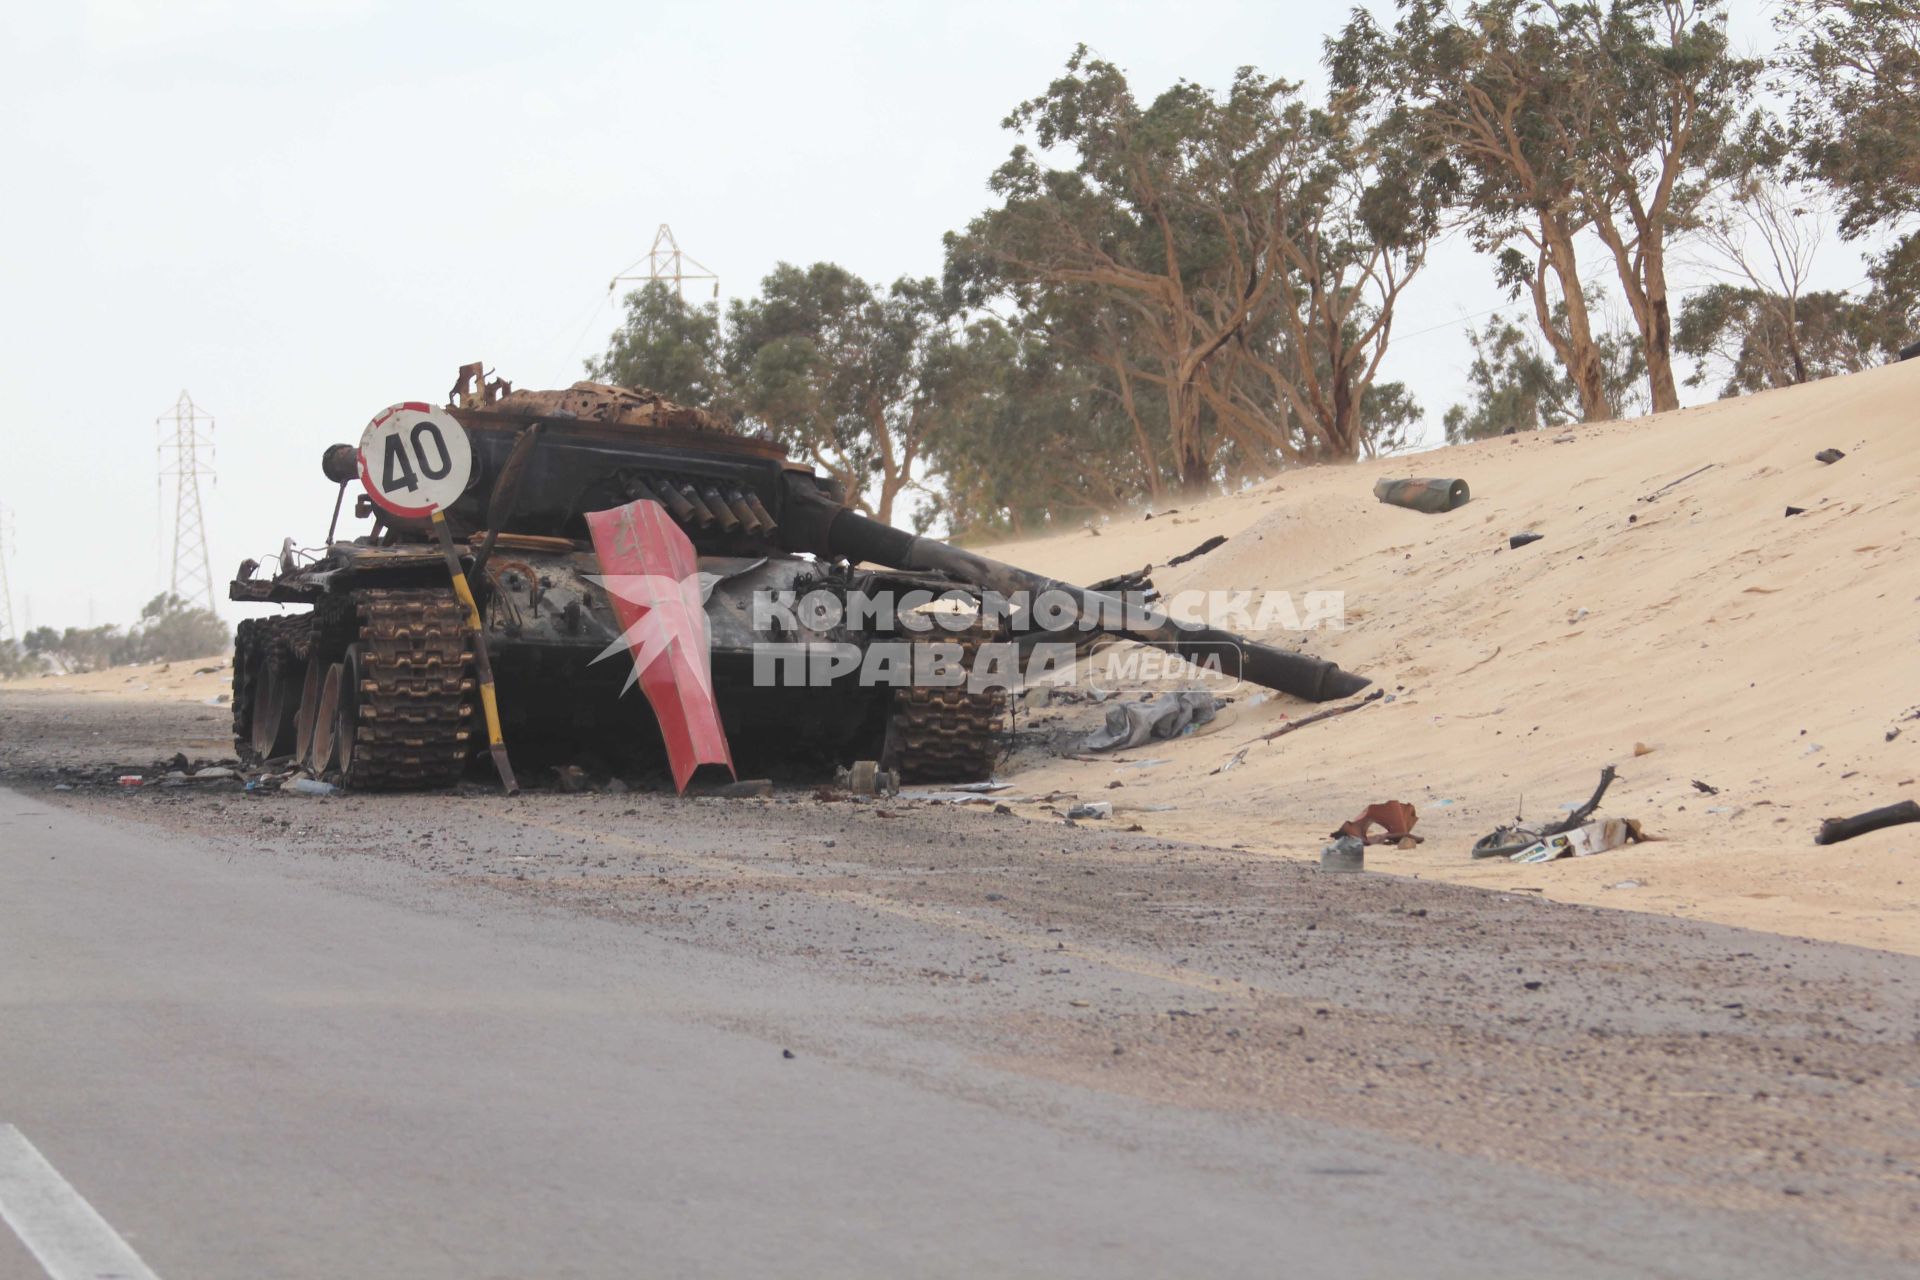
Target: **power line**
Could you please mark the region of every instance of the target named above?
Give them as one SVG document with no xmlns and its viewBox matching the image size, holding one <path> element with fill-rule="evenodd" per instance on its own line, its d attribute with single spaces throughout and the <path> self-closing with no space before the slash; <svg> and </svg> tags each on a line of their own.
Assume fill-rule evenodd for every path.
<svg viewBox="0 0 1920 1280">
<path fill-rule="evenodd" d="M 168 578 L 168 592 L 195 605 L 204 599 L 206 609 L 214 610 L 213 584 L 206 540 L 200 484 L 202 473 L 213 483 L 213 418 L 195 404 L 184 388 L 172 409 L 155 419 L 158 430 L 157 501 L 164 520 L 166 478 L 174 478 L 174 516 L 172 565 Z"/>
<path fill-rule="evenodd" d="M 625 267 L 610 280 L 604 305 L 611 310 L 620 283 L 654 283 L 671 284 L 677 296 L 684 300 L 684 285 L 686 281 L 703 280 L 712 282 L 712 296 L 716 303 L 719 296 L 719 277 L 710 269 L 680 248 L 669 224 L 661 223 L 648 252 Z M 600 303 L 596 303 L 567 352 L 566 362 L 570 364 L 595 321 L 600 318 Z"/>
<path fill-rule="evenodd" d="M 682 251 L 669 225 L 661 223 L 648 253 L 636 260 L 610 281 L 608 291 L 611 296 L 623 281 L 671 282 L 677 295 L 684 298 L 683 285 L 687 280 L 709 280 L 713 282 L 712 296 L 716 301 L 719 296 L 719 277 L 703 264 Z M 645 274 L 634 274 L 643 262 L 647 264 Z"/>
<path fill-rule="evenodd" d="M 0 645 L 20 639 L 15 626 L 10 593 L 7 562 L 10 555 L 13 532 L 11 512 L 4 507 L 0 507 Z"/>
</svg>

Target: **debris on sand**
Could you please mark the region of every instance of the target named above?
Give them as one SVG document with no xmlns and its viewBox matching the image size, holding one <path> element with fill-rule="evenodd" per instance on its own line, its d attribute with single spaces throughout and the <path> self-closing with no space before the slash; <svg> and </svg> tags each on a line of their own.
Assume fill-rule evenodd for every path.
<svg viewBox="0 0 1920 1280">
<path fill-rule="evenodd" d="M 772 796 L 773 787 L 771 779 L 741 779 L 712 786 L 707 788 L 691 789 L 688 794 L 704 798 L 733 799 L 764 798 Z"/>
<path fill-rule="evenodd" d="M 1827 448 L 1815 453 L 1815 459 L 1824 464 L 1831 465 L 1845 458 L 1846 454 L 1837 448 Z"/>
<path fill-rule="evenodd" d="M 864 796 L 897 795 L 900 789 L 898 775 L 893 771 L 881 769 L 877 761 L 869 760 L 857 760 L 850 766 L 836 770 L 834 781 L 836 786 L 852 794 Z"/>
<path fill-rule="evenodd" d="M 1169 567 L 1179 566 L 1198 558 L 1225 544 L 1228 540 L 1225 535 L 1217 535 L 1209 538 L 1191 550 L 1172 558 L 1166 562 Z"/>
<path fill-rule="evenodd" d="M 1244 762 L 1250 748 L 1250 744 L 1241 747 L 1229 758 L 1210 772 L 1210 776 L 1232 770 Z"/>
<path fill-rule="evenodd" d="M 1660 495 L 1689 479 L 1711 469 L 1714 464 L 1707 464 L 1661 486 L 1650 493 L 1641 497 L 1638 501 L 1650 503 L 1656 500 Z"/>
<path fill-rule="evenodd" d="M 1394 843 L 1403 848 L 1411 848 L 1423 839 L 1412 834 L 1412 829 L 1417 822 L 1417 812 L 1414 805 L 1400 801 L 1389 801 L 1369 805 L 1360 815 L 1344 823 L 1330 835 L 1336 839 L 1345 836 L 1361 838 L 1363 844 Z M 1374 825 L 1381 828 L 1381 834 L 1369 834 Z"/>
<path fill-rule="evenodd" d="M 1320 869 L 1324 872 L 1341 873 L 1356 873 L 1364 870 L 1365 843 L 1360 837 L 1352 835 L 1342 835 L 1321 849 Z"/>
<path fill-rule="evenodd" d="M 1609 765 L 1603 769 L 1598 786 L 1587 801 L 1571 810 L 1565 818 L 1543 827 L 1524 824 L 1517 817 L 1514 824 L 1499 827 L 1476 842 L 1472 849 L 1472 858 L 1510 857 L 1550 837 L 1568 832 L 1585 825 L 1598 808 L 1605 793 L 1616 777 L 1616 767 Z"/>
<path fill-rule="evenodd" d="M 1202 691 L 1185 691 L 1166 694 L 1146 702 L 1121 703 L 1107 708 L 1105 726 L 1089 735 L 1081 745 L 1088 752 L 1107 752 L 1137 747 L 1151 740 L 1176 738 L 1192 728 L 1211 722 L 1217 714 L 1218 704 L 1213 694 Z"/>
<path fill-rule="evenodd" d="M 1261 736 L 1257 741 L 1269 741 L 1320 721 L 1361 709 L 1383 698 L 1385 690 L 1375 689 L 1360 700 L 1331 708 L 1291 721 Z"/>
<path fill-rule="evenodd" d="M 1542 539 L 1544 535 L 1533 531 L 1523 531 L 1512 535 L 1509 539 L 1509 549 L 1517 549 Z"/>
<path fill-rule="evenodd" d="M 1445 513 L 1466 504 L 1471 498 L 1469 486 L 1463 479 L 1430 477 L 1397 480 L 1384 478 L 1376 482 L 1373 492 L 1379 502 L 1429 514 Z"/>
<path fill-rule="evenodd" d="M 1633 819 L 1605 818 L 1590 822 L 1566 832 L 1555 834 L 1509 856 L 1509 860 L 1518 863 L 1539 863 L 1566 857 L 1581 857 L 1605 852 L 1644 838 L 1639 822 Z"/>
<path fill-rule="evenodd" d="M 1824 820 L 1814 842 L 1820 845 L 1830 845 L 1891 826 L 1920 822 L 1920 805 L 1910 799 L 1845 818 L 1831 818 Z"/>
</svg>

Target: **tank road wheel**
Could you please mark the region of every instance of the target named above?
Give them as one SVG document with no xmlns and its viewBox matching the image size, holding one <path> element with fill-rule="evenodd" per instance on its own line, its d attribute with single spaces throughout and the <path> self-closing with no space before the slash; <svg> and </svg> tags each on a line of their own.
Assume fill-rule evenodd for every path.
<svg viewBox="0 0 1920 1280">
<path fill-rule="evenodd" d="M 231 697 L 232 730 L 237 754 L 244 760 L 251 760 L 252 708 L 255 694 L 256 656 L 260 643 L 259 630 L 265 620 L 247 619 L 238 623 L 232 660 Z"/>
<path fill-rule="evenodd" d="M 264 669 L 254 682 L 254 701 L 251 719 L 251 741 L 254 753 L 261 760 L 290 754 L 296 749 L 297 737 L 294 719 L 300 687 L 308 664 L 297 659 L 283 646 L 277 646 L 276 651 L 268 655 Z"/>
<path fill-rule="evenodd" d="M 292 718 L 293 698 L 302 680 L 313 620 L 310 614 L 244 620 L 237 627 L 232 679 L 232 717 L 236 754 L 250 764 L 295 749 Z"/>
<path fill-rule="evenodd" d="M 310 755 L 310 767 L 314 772 L 323 773 L 333 768 L 338 750 L 338 710 L 343 669 L 339 662 L 328 666 L 321 682 L 319 698 L 313 723 Z"/>
<path fill-rule="evenodd" d="M 881 767 L 895 772 L 901 782 L 918 783 L 986 781 L 999 761 L 1008 697 L 1004 688 L 971 692 L 965 687 L 926 687 L 910 685 L 892 691 L 882 752 Z M 953 637 L 962 643 L 969 670 L 979 645 L 990 637 L 976 630 Z"/>
<path fill-rule="evenodd" d="M 446 786 L 460 780 L 472 743 L 474 681 L 463 608 L 447 588 L 399 589 L 373 588 L 352 594 L 358 621 L 356 641 L 347 649 L 336 705 L 321 711 L 333 710 L 331 730 L 344 783 L 358 789 L 421 789 Z"/>
<path fill-rule="evenodd" d="M 361 686 L 366 677 L 359 644 L 348 647 L 341 664 L 341 676 L 334 716 L 334 733 L 337 764 L 343 776 L 351 776 L 358 732 Z"/>
<path fill-rule="evenodd" d="M 295 718 L 294 764 L 303 768 L 311 768 L 315 724 L 323 678 L 320 662 L 310 660 L 306 665 L 299 704 Z"/>
</svg>

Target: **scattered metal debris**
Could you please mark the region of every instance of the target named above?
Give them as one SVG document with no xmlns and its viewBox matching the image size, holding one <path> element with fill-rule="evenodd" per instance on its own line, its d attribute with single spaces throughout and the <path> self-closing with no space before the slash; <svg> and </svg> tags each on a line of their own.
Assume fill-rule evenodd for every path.
<svg viewBox="0 0 1920 1280">
<path fill-rule="evenodd" d="M 1230 771 L 1244 762 L 1251 744 L 1241 746 L 1233 755 L 1220 765 L 1210 771 L 1210 775 L 1222 773 Z"/>
<path fill-rule="evenodd" d="M 1365 843 L 1359 836 L 1341 835 L 1321 849 L 1320 868 L 1323 872 L 1342 873 L 1354 873 L 1364 871 Z"/>
<path fill-rule="evenodd" d="M 1175 556 L 1166 562 L 1169 567 L 1178 566 L 1201 557 L 1229 541 L 1225 535 L 1216 535 L 1209 538 L 1188 552 Z"/>
<path fill-rule="evenodd" d="M 1185 691 L 1166 694 L 1146 702 L 1120 703 L 1107 708 L 1105 726 L 1089 735 L 1082 744 L 1084 751 L 1106 752 L 1136 747 L 1154 739 L 1170 739 L 1181 735 L 1193 727 L 1211 722 L 1216 717 L 1218 704 L 1213 694 L 1202 691 Z"/>
<path fill-rule="evenodd" d="M 1349 836 L 1361 839 L 1363 844 L 1394 843 L 1403 848 L 1409 848 L 1421 842 L 1423 838 L 1412 834 L 1412 829 L 1417 822 L 1417 812 L 1414 805 L 1399 800 L 1371 804 L 1358 816 L 1344 823 L 1330 835 L 1335 838 Z M 1374 825 L 1382 829 L 1379 835 L 1369 834 Z"/>
<path fill-rule="evenodd" d="M 1836 463 L 1846 457 L 1845 453 L 1835 448 L 1827 448 L 1815 453 L 1815 459 L 1820 462 L 1829 465 Z"/>
<path fill-rule="evenodd" d="M 1320 721 L 1361 709 L 1385 697 L 1384 690 L 1376 689 L 1360 700 L 1324 710 L 1289 722 L 1261 736 L 1255 741 L 1270 741 Z"/>
<path fill-rule="evenodd" d="M 1514 550 L 1542 539 L 1544 535 L 1533 531 L 1524 531 L 1513 535 L 1509 539 L 1509 548 Z"/>
<path fill-rule="evenodd" d="M 1397 480 L 1384 478 L 1376 482 L 1373 493 L 1380 502 L 1430 514 L 1446 513 L 1470 502 L 1471 494 L 1467 482 L 1457 478 L 1418 478 Z"/>
<path fill-rule="evenodd" d="M 1641 497 L 1638 501 L 1651 503 L 1667 491 L 1689 479 L 1711 469 L 1716 464 L 1707 464 L 1661 486 L 1650 493 Z"/>
<path fill-rule="evenodd" d="M 691 794 L 709 798 L 730 799 L 761 798 L 771 797 L 773 790 L 771 779 L 742 779 L 723 783 L 707 788 L 694 790 Z"/>
<path fill-rule="evenodd" d="M 895 772 L 880 768 L 878 762 L 871 760 L 858 760 L 850 766 L 837 770 L 834 779 L 835 785 L 853 794 L 865 796 L 894 795 L 899 793 L 899 778 Z"/>
<path fill-rule="evenodd" d="M 1472 858 L 1510 857 L 1547 838 L 1568 832 L 1584 825 L 1598 808 L 1607 790 L 1616 777 L 1616 768 L 1609 764 L 1602 771 L 1598 786 L 1587 801 L 1573 808 L 1565 818 L 1543 827 L 1526 825 L 1518 817 L 1513 824 L 1500 826 L 1476 842 L 1472 849 Z"/>
<path fill-rule="evenodd" d="M 1539 863 L 1566 857 L 1592 856 L 1644 838 L 1639 822 L 1632 819 L 1606 818 L 1589 822 L 1567 831 L 1551 835 L 1517 852 L 1508 855 L 1510 861 L 1518 863 Z"/>
</svg>

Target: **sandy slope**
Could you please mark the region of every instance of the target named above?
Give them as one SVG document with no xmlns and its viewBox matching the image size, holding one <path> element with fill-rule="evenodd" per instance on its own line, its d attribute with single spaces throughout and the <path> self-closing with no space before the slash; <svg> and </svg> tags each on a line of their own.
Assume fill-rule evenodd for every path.
<svg viewBox="0 0 1920 1280">
<path fill-rule="evenodd" d="M 1818 820 L 1920 795 L 1920 721 L 1903 721 L 1919 704 L 1920 360 L 1814 385 L 1622 423 L 1577 428 L 1569 444 L 1549 432 L 1482 442 L 1406 459 L 1306 471 L 1150 520 L 1116 514 L 1103 529 L 991 548 L 998 557 L 1081 582 L 1166 559 L 1219 532 L 1231 541 L 1204 558 L 1154 575 L 1160 586 L 1346 591 L 1347 629 L 1304 637 L 1307 648 L 1371 676 L 1396 699 L 1252 748 L 1240 768 L 1211 773 L 1241 745 L 1310 708 L 1286 698 L 1232 708 L 1235 721 L 1212 734 L 1132 753 L 1167 762 L 1153 767 L 1052 760 L 1020 775 L 1021 791 L 1054 787 L 1129 804 L 1177 804 L 1175 811 L 1124 813 L 1150 831 L 1238 843 L 1284 856 L 1314 857 L 1327 832 L 1374 800 L 1405 799 L 1420 809 L 1421 850 L 1369 850 L 1369 866 L 1490 886 L 1536 886 L 1553 897 L 1652 910 L 1920 953 L 1920 825 L 1893 829 L 1827 849 L 1811 844 Z M 1604 812 L 1639 818 L 1665 842 L 1531 868 L 1470 860 L 1472 839 L 1524 806 L 1535 819 L 1586 797 L 1606 762 L 1622 769 Z M 1370 488 L 1381 475 L 1461 476 L 1475 499 L 1452 514 L 1424 515 L 1376 504 Z M 1515 552 L 1506 537 L 1527 528 L 1546 538 Z M 1833 467 L 1812 458 L 1827 446 L 1849 454 Z M 1709 464 L 1711 468 L 1643 502 L 1664 484 Z M 1693 778 L 1721 788 L 1717 797 L 1695 791 Z"/>
<path fill-rule="evenodd" d="M 203 658 L 116 667 L 94 672 L 29 677 L 0 684 L 9 692 L 24 693 L 109 695 L 147 702 L 205 702 L 228 694 L 231 682 L 228 654 Z"/>
</svg>

